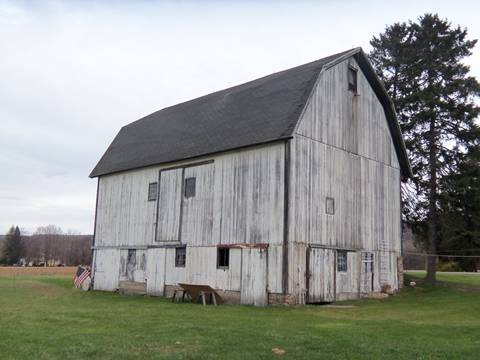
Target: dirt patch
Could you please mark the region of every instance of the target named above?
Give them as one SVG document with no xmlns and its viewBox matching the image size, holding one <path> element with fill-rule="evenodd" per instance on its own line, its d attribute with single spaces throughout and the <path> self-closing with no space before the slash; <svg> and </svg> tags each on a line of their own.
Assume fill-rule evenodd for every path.
<svg viewBox="0 0 480 360">
<path fill-rule="evenodd" d="M 76 267 L 0 267 L 0 276 L 40 276 L 44 275 L 65 276 L 75 276 Z"/>
</svg>

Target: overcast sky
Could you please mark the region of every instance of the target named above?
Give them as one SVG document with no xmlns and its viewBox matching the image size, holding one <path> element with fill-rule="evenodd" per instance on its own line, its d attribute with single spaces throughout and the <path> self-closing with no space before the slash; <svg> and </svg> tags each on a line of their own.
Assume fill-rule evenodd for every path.
<svg viewBox="0 0 480 360">
<path fill-rule="evenodd" d="M 435 12 L 456 24 L 468 27 L 471 38 L 480 38 L 479 1 L 389 1 L 236 2 L 218 1 L 190 2 L 36 1 L 0 1 L 0 233 L 6 232 L 13 223 L 31 232 L 39 225 L 53 224 L 87 234 L 93 232 L 96 184 L 88 175 L 121 126 L 164 107 L 360 45 L 368 52 L 371 36 L 383 31 L 387 24 L 416 18 L 425 12 Z M 480 78 L 480 44 L 469 61 L 474 75 Z"/>
</svg>

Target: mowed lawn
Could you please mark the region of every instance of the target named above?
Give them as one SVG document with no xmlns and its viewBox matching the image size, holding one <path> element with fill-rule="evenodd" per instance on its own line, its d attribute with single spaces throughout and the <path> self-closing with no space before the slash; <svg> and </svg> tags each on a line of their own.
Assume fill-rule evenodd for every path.
<svg viewBox="0 0 480 360">
<path fill-rule="evenodd" d="M 384 300 L 362 300 L 345 303 L 354 307 L 336 308 L 321 306 L 276 307 L 258 308 L 247 306 L 223 306 L 215 307 L 192 304 L 174 304 L 165 299 L 96 292 L 82 292 L 71 288 L 71 277 L 59 276 L 0 276 L 0 359 L 150 359 L 269 359 L 273 358 L 292 359 L 480 359 L 480 276 L 471 275 L 466 282 L 464 275 L 441 275 L 445 282 L 433 287 L 420 284 L 415 288 L 407 288 L 400 294 Z M 285 350 L 283 356 L 271 351 L 275 348 Z"/>
</svg>

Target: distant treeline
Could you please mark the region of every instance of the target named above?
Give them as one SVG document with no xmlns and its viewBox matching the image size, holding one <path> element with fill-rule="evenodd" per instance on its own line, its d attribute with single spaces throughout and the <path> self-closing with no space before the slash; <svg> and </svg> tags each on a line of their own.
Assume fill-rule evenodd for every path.
<svg viewBox="0 0 480 360">
<path fill-rule="evenodd" d="M 65 265 L 70 266 L 84 264 L 91 264 L 92 259 L 91 256 L 92 235 L 71 235 L 48 234 L 44 235 L 40 235 L 22 236 L 21 241 L 22 241 L 23 253 L 21 257 L 27 265 L 40 265 L 40 263 L 45 263 L 48 265 Z"/>
<path fill-rule="evenodd" d="M 12 265 L 16 264 L 20 265 L 35 266 L 74 266 L 82 264 L 91 264 L 92 260 L 92 254 L 91 250 L 93 235 L 80 235 L 69 232 L 65 233 L 58 227 L 50 225 L 43 227 L 39 227 L 33 235 L 24 235 L 19 233 L 18 228 L 12 228 L 0 245 L 0 263 Z"/>
</svg>

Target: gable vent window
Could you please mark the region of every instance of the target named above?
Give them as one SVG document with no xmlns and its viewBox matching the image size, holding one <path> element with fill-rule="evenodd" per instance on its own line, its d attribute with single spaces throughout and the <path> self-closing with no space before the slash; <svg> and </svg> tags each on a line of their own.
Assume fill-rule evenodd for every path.
<svg viewBox="0 0 480 360">
<path fill-rule="evenodd" d="M 347 251 L 337 251 L 337 271 L 340 272 L 347 272 Z"/>
<path fill-rule="evenodd" d="M 184 194 L 185 198 L 190 198 L 195 196 L 196 192 L 196 179 L 195 177 L 185 178 L 185 185 Z"/>
<path fill-rule="evenodd" d="M 217 268 L 228 268 L 229 266 L 229 248 L 218 248 L 217 251 Z"/>
<path fill-rule="evenodd" d="M 149 183 L 148 192 L 148 201 L 155 201 L 157 197 L 157 182 L 153 182 L 155 183 Z"/>
<path fill-rule="evenodd" d="M 185 267 L 186 261 L 186 247 L 177 247 L 175 250 L 175 267 Z"/>
<path fill-rule="evenodd" d="M 334 198 L 328 197 L 326 199 L 326 214 L 333 215 L 334 215 L 335 211 L 335 205 Z"/>
<path fill-rule="evenodd" d="M 348 90 L 354 92 L 356 95 L 357 93 L 357 69 L 354 68 L 350 66 L 348 68 Z"/>
</svg>

